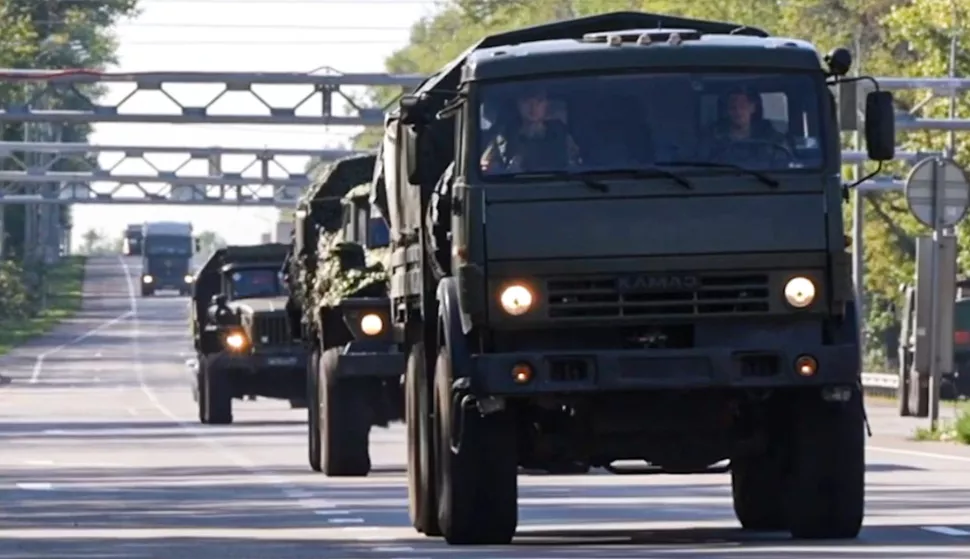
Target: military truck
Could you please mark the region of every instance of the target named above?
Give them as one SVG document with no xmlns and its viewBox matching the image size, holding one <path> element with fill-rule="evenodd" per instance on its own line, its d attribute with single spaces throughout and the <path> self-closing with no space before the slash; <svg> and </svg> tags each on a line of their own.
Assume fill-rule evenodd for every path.
<svg viewBox="0 0 970 559">
<path fill-rule="evenodd" d="M 916 301 L 915 286 L 907 285 L 903 287 L 903 304 L 898 349 L 899 383 L 897 389 L 897 399 L 900 415 L 904 417 L 928 417 L 930 398 L 928 376 L 918 374 L 914 367 L 914 354 L 916 342 L 915 321 Z M 954 303 L 954 371 L 944 372 L 941 379 L 940 392 L 941 399 L 951 400 L 970 397 L 970 300 L 961 293 Z"/>
<path fill-rule="evenodd" d="M 134 256 L 140 256 L 142 253 L 142 240 L 143 234 L 142 230 L 143 226 L 142 224 L 129 224 L 124 232 L 123 251 L 123 255 Z"/>
<path fill-rule="evenodd" d="M 372 426 L 383 426 L 403 418 L 402 377 L 405 360 L 391 336 L 386 269 L 388 227 L 382 216 L 372 214 L 369 193 L 376 157 L 367 155 L 346 158 L 331 164 L 315 182 L 298 206 L 288 277 L 290 285 L 289 315 L 292 335 L 301 340 L 309 357 L 307 375 L 308 429 L 308 452 L 310 467 L 329 476 L 365 476 L 370 472 L 369 437 Z"/>
<path fill-rule="evenodd" d="M 787 531 L 799 538 L 855 538 L 864 517 L 864 411 L 860 386 L 860 336 L 841 206 L 850 185 L 839 184 L 840 150 L 836 100 L 829 87 L 845 81 L 852 55 L 841 48 L 822 58 L 813 45 L 740 24 L 623 12 L 558 22 L 487 36 L 403 98 L 385 120 L 385 136 L 371 200 L 390 221 L 390 317 L 408 356 L 405 379 L 409 499 L 412 524 L 427 535 L 442 534 L 449 544 L 502 544 L 511 541 L 517 526 L 517 468 L 580 461 L 621 474 L 617 461 L 641 461 L 641 473 L 698 474 L 730 470 L 736 515 L 746 529 Z M 866 136 L 869 158 L 882 162 L 894 156 L 893 96 L 879 90 L 866 96 Z"/>
<path fill-rule="evenodd" d="M 154 295 L 157 291 L 166 289 L 178 291 L 180 295 L 190 295 L 192 288 L 193 276 L 191 272 L 191 266 L 194 255 L 199 249 L 199 241 L 193 237 L 193 228 L 190 222 L 150 222 L 144 224 L 142 230 L 142 256 L 141 295 L 145 297 Z"/>
<path fill-rule="evenodd" d="M 194 281 L 191 310 L 192 335 L 198 363 L 193 386 L 193 396 L 198 404 L 199 420 L 205 424 L 230 424 L 233 420 L 233 399 L 259 396 L 288 400 L 295 407 L 304 405 L 306 358 L 302 347 L 293 341 L 289 333 L 286 312 L 287 291 L 280 272 L 289 248 L 288 244 L 276 243 L 250 246 L 230 246 L 216 250 L 199 270 Z"/>
</svg>

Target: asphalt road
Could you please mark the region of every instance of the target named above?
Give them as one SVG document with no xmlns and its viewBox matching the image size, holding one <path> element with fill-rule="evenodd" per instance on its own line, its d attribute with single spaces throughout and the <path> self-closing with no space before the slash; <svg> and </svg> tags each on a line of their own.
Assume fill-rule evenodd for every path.
<svg viewBox="0 0 970 559">
<path fill-rule="evenodd" d="M 521 529 L 515 545 L 502 548 L 449 548 L 439 541 L 417 536 L 408 526 L 403 466 L 404 439 L 401 427 L 377 431 L 372 442 L 377 473 L 363 480 L 331 480 L 310 472 L 305 459 L 304 410 L 290 410 L 284 401 L 238 402 L 235 426 L 198 426 L 183 366 L 189 349 L 186 297 L 133 298 L 131 278 L 140 272 L 132 260 L 102 259 L 91 262 L 85 313 L 47 338 L 0 360 L 0 370 L 13 381 L 0 388 L 0 559 L 262 559 L 585 558 L 762 558 L 766 559 L 909 558 L 970 558 L 970 450 L 947 445 L 905 442 L 906 429 L 885 406 L 871 410 L 875 435 L 869 453 L 868 524 L 858 542 L 806 544 L 775 535 L 742 534 L 733 518 L 727 476 L 522 476 Z"/>
</svg>

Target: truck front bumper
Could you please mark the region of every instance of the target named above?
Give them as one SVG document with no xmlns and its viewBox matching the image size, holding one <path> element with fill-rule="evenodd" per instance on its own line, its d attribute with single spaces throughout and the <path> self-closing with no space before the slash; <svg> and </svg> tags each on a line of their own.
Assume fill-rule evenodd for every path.
<svg viewBox="0 0 970 559">
<path fill-rule="evenodd" d="M 479 395 L 508 396 L 550 393 L 578 393 L 598 391 L 613 391 L 722 388 L 792 388 L 831 385 L 853 385 L 859 382 L 861 373 L 859 347 L 851 344 L 795 348 L 783 350 L 750 350 L 742 351 L 718 348 L 682 350 L 656 350 L 528 352 L 473 355 L 469 364 L 473 391 Z M 817 364 L 816 373 L 807 376 L 799 373 L 795 364 L 801 356 L 811 356 Z M 516 367 L 524 364 L 532 371 L 528 380 L 516 379 Z"/>
<path fill-rule="evenodd" d="M 406 357 L 392 342 L 372 342 L 357 341 L 346 344 L 340 350 L 335 376 L 339 378 L 397 378 L 404 374 L 406 362 Z"/>
</svg>

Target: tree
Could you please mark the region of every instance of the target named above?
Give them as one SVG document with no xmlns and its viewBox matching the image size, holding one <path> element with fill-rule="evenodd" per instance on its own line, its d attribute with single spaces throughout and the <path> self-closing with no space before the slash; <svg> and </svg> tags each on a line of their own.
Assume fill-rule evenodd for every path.
<svg viewBox="0 0 970 559">
<path fill-rule="evenodd" d="M 83 243 L 81 250 L 84 254 L 93 254 L 101 243 L 103 239 L 103 234 L 95 229 L 88 229 L 82 237 Z"/>
<path fill-rule="evenodd" d="M 219 248 L 227 246 L 227 241 L 217 233 L 212 231 L 203 231 L 198 236 L 200 247 L 200 252 L 203 254 L 210 254 Z"/>
<path fill-rule="evenodd" d="M 111 28 L 118 19 L 135 14 L 137 0 L 100 0 L 96 2 L 72 0 L 6 0 L 0 11 L 0 65 L 11 68 L 37 68 L 58 69 L 81 68 L 100 70 L 116 62 L 115 52 L 117 47 Z M 7 242 L 8 255 L 23 256 L 23 231 L 25 205 L 8 205 L 3 207 L 5 228 L 8 235 Z M 49 109 L 78 109 L 87 108 L 85 100 L 80 96 L 62 93 L 45 100 Z M 85 142 L 90 131 L 90 125 L 66 125 L 61 128 L 60 141 Z M 0 99 L 26 101 L 29 96 L 27 84 L 0 84 Z M 23 124 L 5 126 L 1 134 L 4 141 L 25 141 Z M 101 87 L 83 86 L 78 88 L 86 97 L 97 99 L 102 93 Z M 60 215 L 63 225 L 70 222 L 70 207 L 63 206 Z M 53 169 L 61 171 L 75 170 L 62 161 Z"/>
</svg>

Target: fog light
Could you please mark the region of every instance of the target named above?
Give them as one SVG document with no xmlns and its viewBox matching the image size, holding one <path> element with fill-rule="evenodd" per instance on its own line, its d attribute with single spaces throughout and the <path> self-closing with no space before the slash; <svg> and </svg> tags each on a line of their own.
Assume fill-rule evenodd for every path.
<svg viewBox="0 0 970 559">
<path fill-rule="evenodd" d="M 525 384 L 532 380 L 533 374 L 532 368 L 528 364 L 520 363 L 512 367 L 512 377 L 515 383 L 520 384 Z"/>
<path fill-rule="evenodd" d="M 806 377 L 810 377 L 815 375 L 817 371 L 817 361 L 811 356 L 804 355 L 796 359 L 795 366 L 796 372 L 801 376 Z"/>
</svg>

